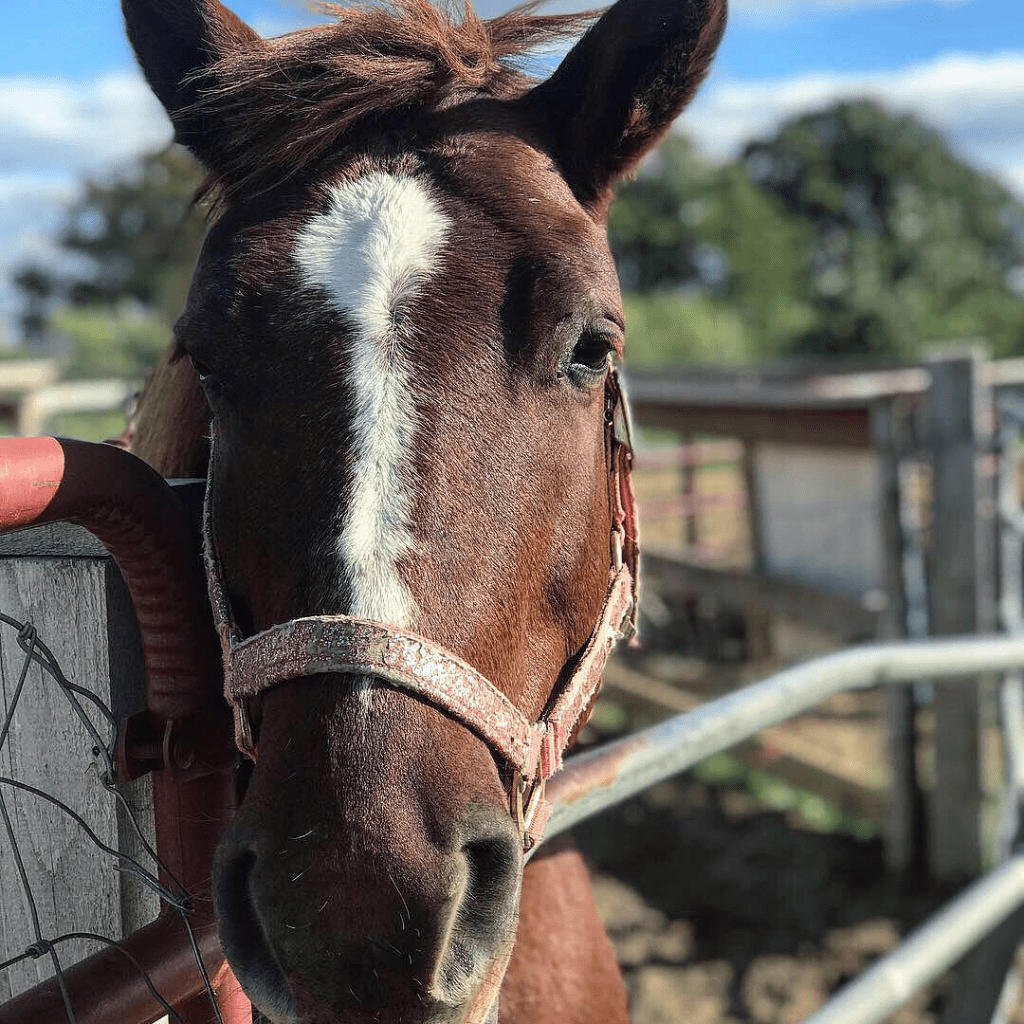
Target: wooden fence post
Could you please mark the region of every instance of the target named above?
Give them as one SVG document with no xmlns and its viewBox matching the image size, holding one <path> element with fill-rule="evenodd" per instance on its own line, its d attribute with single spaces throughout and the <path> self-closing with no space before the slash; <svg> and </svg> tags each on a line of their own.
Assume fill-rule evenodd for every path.
<svg viewBox="0 0 1024 1024">
<path fill-rule="evenodd" d="M 700 538 L 701 534 L 698 507 L 698 499 L 696 442 L 693 434 L 682 434 L 681 441 L 683 456 L 681 471 L 681 490 L 684 501 L 690 503 L 683 511 L 683 531 L 682 542 L 692 557 L 699 557 Z"/>
<path fill-rule="evenodd" d="M 889 802 L 885 831 L 885 856 L 889 870 L 903 877 L 920 877 L 927 869 L 925 808 L 916 765 L 916 704 L 913 685 L 888 686 L 882 690 L 883 713 L 890 773 Z M 872 435 L 879 455 L 882 546 L 884 561 L 884 585 L 887 601 L 885 610 L 879 617 L 878 639 L 897 640 L 908 636 L 906 582 L 904 578 L 905 539 L 901 513 L 903 500 L 899 463 L 912 447 L 909 418 L 894 398 L 877 401 L 872 409 Z"/>
<path fill-rule="evenodd" d="M 742 442 L 741 466 L 746 502 L 746 519 L 751 551 L 751 570 L 757 574 L 763 574 L 765 570 L 763 527 L 757 464 L 757 443 L 745 438 Z M 747 657 L 751 660 L 766 660 L 774 654 L 774 625 L 771 610 L 763 605 L 748 603 L 745 609 L 745 621 L 747 636 Z"/>
<path fill-rule="evenodd" d="M 932 385 L 924 423 L 932 462 L 932 546 L 929 570 L 931 632 L 935 635 L 966 634 L 994 629 L 994 506 L 991 475 L 984 472 L 981 454 L 989 452 L 988 435 L 991 428 L 991 394 L 979 380 L 977 355 L 931 362 Z M 936 687 L 934 701 L 935 723 L 935 780 L 931 820 L 930 866 L 935 879 L 947 882 L 965 882 L 981 870 L 981 789 L 979 736 L 979 692 L 977 686 L 952 684 Z"/>
<path fill-rule="evenodd" d="M 145 705 L 144 676 L 137 626 L 128 593 L 116 566 L 92 537 L 72 526 L 41 527 L 0 537 L 0 610 L 20 621 L 34 623 L 40 639 L 50 647 L 68 678 L 94 692 L 120 717 Z M 90 931 L 118 939 L 156 916 L 157 898 L 117 869 L 111 857 L 95 848 L 77 824 L 61 810 L 32 795 L 4 787 L 4 800 L 14 823 L 46 939 L 71 931 Z M 126 817 L 90 771 L 91 742 L 56 685 L 33 665 L 0 759 L 0 773 L 55 795 L 80 813 L 104 842 L 136 857 L 142 848 Z M 35 938 L 6 832 L 0 834 L 0 926 L 5 958 L 22 953 Z M 5 625 L 0 632 L 0 720 L 8 711 L 24 658 L 14 631 Z M 51 975 L 50 961 L 45 956 L 0 973 L 0 1003 Z M 148 778 L 124 787 L 142 826 L 146 826 L 149 785 Z M 98 950 L 95 943 L 75 940 L 57 947 L 62 963 L 69 965 Z M 105 737 L 108 727 L 98 714 L 93 717 Z"/>
</svg>

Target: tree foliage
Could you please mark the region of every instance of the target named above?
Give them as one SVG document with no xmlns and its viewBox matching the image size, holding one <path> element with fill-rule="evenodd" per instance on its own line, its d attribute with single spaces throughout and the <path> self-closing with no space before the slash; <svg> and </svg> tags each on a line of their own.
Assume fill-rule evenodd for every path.
<svg viewBox="0 0 1024 1024">
<path fill-rule="evenodd" d="M 78 375 L 127 373 L 135 377 L 153 362 L 153 338 L 160 336 L 165 343 L 171 323 L 179 313 L 205 229 L 202 213 L 194 208 L 193 197 L 202 177 L 198 167 L 184 149 L 172 147 L 141 159 L 137 164 L 108 179 L 86 181 L 79 198 L 66 213 L 57 241 L 64 255 L 58 267 L 33 265 L 20 270 L 14 281 L 23 295 L 22 328 L 27 344 L 57 346 L 65 358 L 67 372 Z"/>
<path fill-rule="evenodd" d="M 61 247 L 80 260 L 82 272 L 62 282 L 65 295 L 73 305 L 115 305 L 128 299 L 175 317 L 187 284 L 205 231 L 202 218 L 193 207 L 193 198 L 201 175 L 192 157 L 180 147 L 171 147 L 143 159 L 126 174 L 105 182 L 88 181 L 81 199 L 70 210 L 59 240 Z"/>
<path fill-rule="evenodd" d="M 26 266 L 17 272 L 12 281 L 21 292 L 24 305 L 21 316 L 21 325 L 25 341 L 30 344 L 39 343 L 44 339 L 55 288 L 55 283 L 51 275 L 38 266 Z"/>
<path fill-rule="evenodd" d="M 854 102 L 793 119 L 768 138 L 752 141 L 737 160 L 718 167 L 703 159 L 686 139 L 672 135 L 612 205 L 609 235 L 625 291 L 630 328 L 630 358 L 643 365 L 681 362 L 740 363 L 808 353 L 914 359 L 926 342 L 982 338 L 1000 355 L 1024 351 L 1024 206 L 998 184 L 956 158 L 940 136 L 912 117 L 893 114 L 870 102 Z M 66 218 L 58 240 L 66 256 L 59 270 L 27 266 L 16 278 L 24 300 L 23 325 L 28 340 L 63 339 L 70 373 L 139 373 L 151 360 L 180 308 L 205 228 L 191 201 L 201 173 L 185 151 L 173 147 L 108 180 L 88 182 Z"/>
<path fill-rule="evenodd" d="M 804 225 L 782 214 L 775 203 L 749 180 L 742 167 L 734 163 L 718 169 L 698 156 L 686 138 L 670 136 L 637 180 L 624 187 L 610 213 L 609 237 L 625 291 L 634 293 L 627 307 L 632 310 L 631 341 L 639 335 L 647 350 L 652 340 L 651 324 L 663 325 L 657 333 L 665 353 L 689 351 L 701 362 L 751 361 L 785 351 L 792 335 L 806 327 L 811 315 L 802 295 L 809 233 Z M 677 310 L 682 338 L 669 338 L 673 328 L 668 309 Z M 692 330 L 701 323 L 710 328 L 701 341 L 691 344 Z M 640 360 L 661 362 L 665 356 L 651 352 Z"/>
<path fill-rule="evenodd" d="M 1019 296 L 1010 288 L 1011 275 L 1024 264 L 1024 207 L 999 185 L 956 158 L 939 135 L 910 116 L 896 116 L 869 102 L 845 103 L 789 122 L 773 139 L 748 145 L 742 162 L 752 181 L 813 231 L 808 292 L 817 313 L 815 326 L 796 341 L 798 351 L 911 357 L 921 338 L 984 337 L 1000 353 L 1024 349 L 1024 323 Z"/>
<path fill-rule="evenodd" d="M 674 291 L 677 305 L 710 298 L 726 302 L 741 319 L 748 341 L 741 351 L 763 358 L 793 353 L 914 359 L 928 341 L 983 337 L 999 355 L 1024 351 L 1024 309 L 1019 292 L 1024 275 L 1024 207 L 999 185 L 954 157 L 942 138 L 912 117 L 894 115 L 867 101 L 841 104 L 788 122 L 773 138 L 749 143 L 740 160 L 715 169 L 701 162 L 686 141 L 670 138 L 657 161 L 623 191 L 611 220 L 611 237 L 625 286 L 633 285 L 652 304 L 656 292 Z M 641 338 L 641 361 L 662 362 L 650 336 Z M 730 361 L 735 351 L 704 352 L 711 361 Z"/>
<path fill-rule="evenodd" d="M 142 381 L 167 346 L 169 338 L 168 326 L 164 319 L 136 304 L 123 303 L 116 306 L 66 306 L 52 317 L 51 330 L 62 342 L 64 357 L 62 371 L 66 378 L 86 378 L 100 376 L 120 377 Z"/>
</svg>

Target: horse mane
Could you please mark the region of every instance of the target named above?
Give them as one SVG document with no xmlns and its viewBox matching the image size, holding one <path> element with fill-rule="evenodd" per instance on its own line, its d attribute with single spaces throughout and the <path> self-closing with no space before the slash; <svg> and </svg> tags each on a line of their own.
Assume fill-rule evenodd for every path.
<svg viewBox="0 0 1024 1024">
<path fill-rule="evenodd" d="M 216 167 L 202 193 L 222 204 L 301 174 L 357 136 L 360 127 L 391 113 L 439 107 L 449 97 L 468 94 L 499 95 L 525 91 L 532 80 L 522 72 L 531 51 L 552 42 L 580 35 L 600 12 L 546 15 L 536 13 L 543 0 L 533 0 L 493 19 L 480 19 L 466 1 L 460 16 L 427 0 L 388 0 L 384 3 L 347 7 L 334 3 L 319 3 L 316 8 L 334 17 L 333 22 L 289 33 L 276 39 L 230 40 L 221 57 L 201 72 L 195 113 L 213 117 L 223 134 Z"/>
</svg>

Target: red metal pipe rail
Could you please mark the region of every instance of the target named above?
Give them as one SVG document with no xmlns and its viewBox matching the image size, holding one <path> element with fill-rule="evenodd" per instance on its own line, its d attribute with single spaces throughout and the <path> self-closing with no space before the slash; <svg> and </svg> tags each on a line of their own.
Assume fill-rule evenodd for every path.
<svg viewBox="0 0 1024 1024">
<path fill-rule="evenodd" d="M 85 527 L 105 545 L 124 575 L 136 611 L 145 655 L 148 715 L 122 734 L 122 747 L 146 748 L 148 755 L 122 749 L 121 764 L 157 766 L 153 776 L 157 851 L 167 868 L 192 896 L 197 908 L 193 920 L 207 968 L 222 983 L 218 998 L 228 1024 L 249 1022 L 249 1011 L 224 963 L 209 898 L 210 872 L 215 847 L 235 808 L 235 754 L 230 717 L 222 700 L 220 657 L 209 608 L 198 539 L 184 510 L 164 480 L 141 460 L 114 446 L 47 437 L 0 439 L 0 531 L 67 520 Z M 161 1015 L 139 972 L 122 953 L 108 948 L 65 972 L 78 1024 L 129 1024 Z M 124 940 L 121 946 L 137 960 L 188 1024 L 211 1019 L 210 1007 L 182 921 L 173 910 Z M 62 1020 L 64 1013 L 56 983 L 50 980 L 0 1006 L 0 1024 Z"/>
<path fill-rule="evenodd" d="M 66 520 L 84 526 L 102 542 L 123 572 L 138 618 L 146 657 L 148 706 L 160 718 L 181 719 L 214 707 L 219 699 L 219 659 L 196 540 L 190 523 L 165 481 L 144 462 L 115 446 L 47 437 L 0 440 L 0 531 Z"/>
<path fill-rule="evenodd" d="M 158 1018 L 165 1013 L 149 991 L 139 967 L 148 975 L 153 985 L 170 1004 L 176 1007 L 193 1003 L 199 1009 L 204 993 L 204 984 L 181 918 L 175 914 L 165 914 L 122 942 L 122 946 L 138 963 L 139 969 L 124 954 L 113 948 L 108 948 L 65 970 L 64 974 L 79 1024 L 89 1021 L 98 1024 L 133 1024 Z M 0 1024 L 59 1024 L 67 1018 L 57 982 L 51 980 L 36 986 L 0 1005 Z M 215 966 L 224 962 L 216 929 L 208 925 L 196 929 L 196 938 L 205 963 Z M 204 1015 L 198 1018 L 208 1023 L 214 1017 L 207 996 Z"/>
</svg>

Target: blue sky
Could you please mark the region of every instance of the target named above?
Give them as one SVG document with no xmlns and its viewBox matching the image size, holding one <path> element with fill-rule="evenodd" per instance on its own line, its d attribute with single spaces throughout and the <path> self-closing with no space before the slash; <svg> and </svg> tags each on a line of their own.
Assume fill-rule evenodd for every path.
<svg viewBox="0 0 1024 1024">
<path fill-rule="evenodd" d="M 680 125 L 712 159 L 727 159 L 749 138 L 769 133 L 786 118 L 844 97 L 870 95 L 896 109 L 914 112 L 943 132 L 962 157 L 996 176 L 1024 198 L 1024 19 L 1021 0 L 731 0 L 731 18 L 723 46 L 708 83 Z M 58 5 L 27 0 L 7 0 L 0 43 L 0 335 L 11 320 L 13 293 L 7 281 L 13 268 L 29 259 L 53 259 L 51 238 L 64 204 L 72 200 L 83 176 L 105 174 L 170 137 L 165 117 L 142 84 L 124 38 L 118 0 L 64 0 Z M 275 34 L 314 20 L 299 0 L 239 0 L 232 8 L 266 34 Z M 487 17 L 503 7 L 503 0 L 478 0 L 478 10 Z M 572 0 L 552 0 L 550 10 L 572 6 Z"/>
<path fill-rule="evenodd" d="M 729 33 L 718 60 L 719 71 L 733 77 L 786 77 L 802 70 L 881 70 L 920 61 L 953 49 L 989 53 L 1024 45 L 1020 0 L 914 0 L 904 3 L 883 0 L 768 3 L 763 0 L 733 1 Z M 0 41 L 0 75 L 23 74 L 86 80 L 100 71 L 126 68 L 133 62 L 122 32 L 119 4 L 112 0 L 62 0 L 59 16 L 51 5 L 14 0 L 5 14 L 5 31 Z M 249 22 L 271 30 L 314 20 L 304 13 L 302 5 L 284 0 L 241 0 L 231 7 Z M 498 3 L 481 3 L 480 10 L 498 9 Z M 59 17 L 59 33 L 52 29 Z"/>
</svg>

